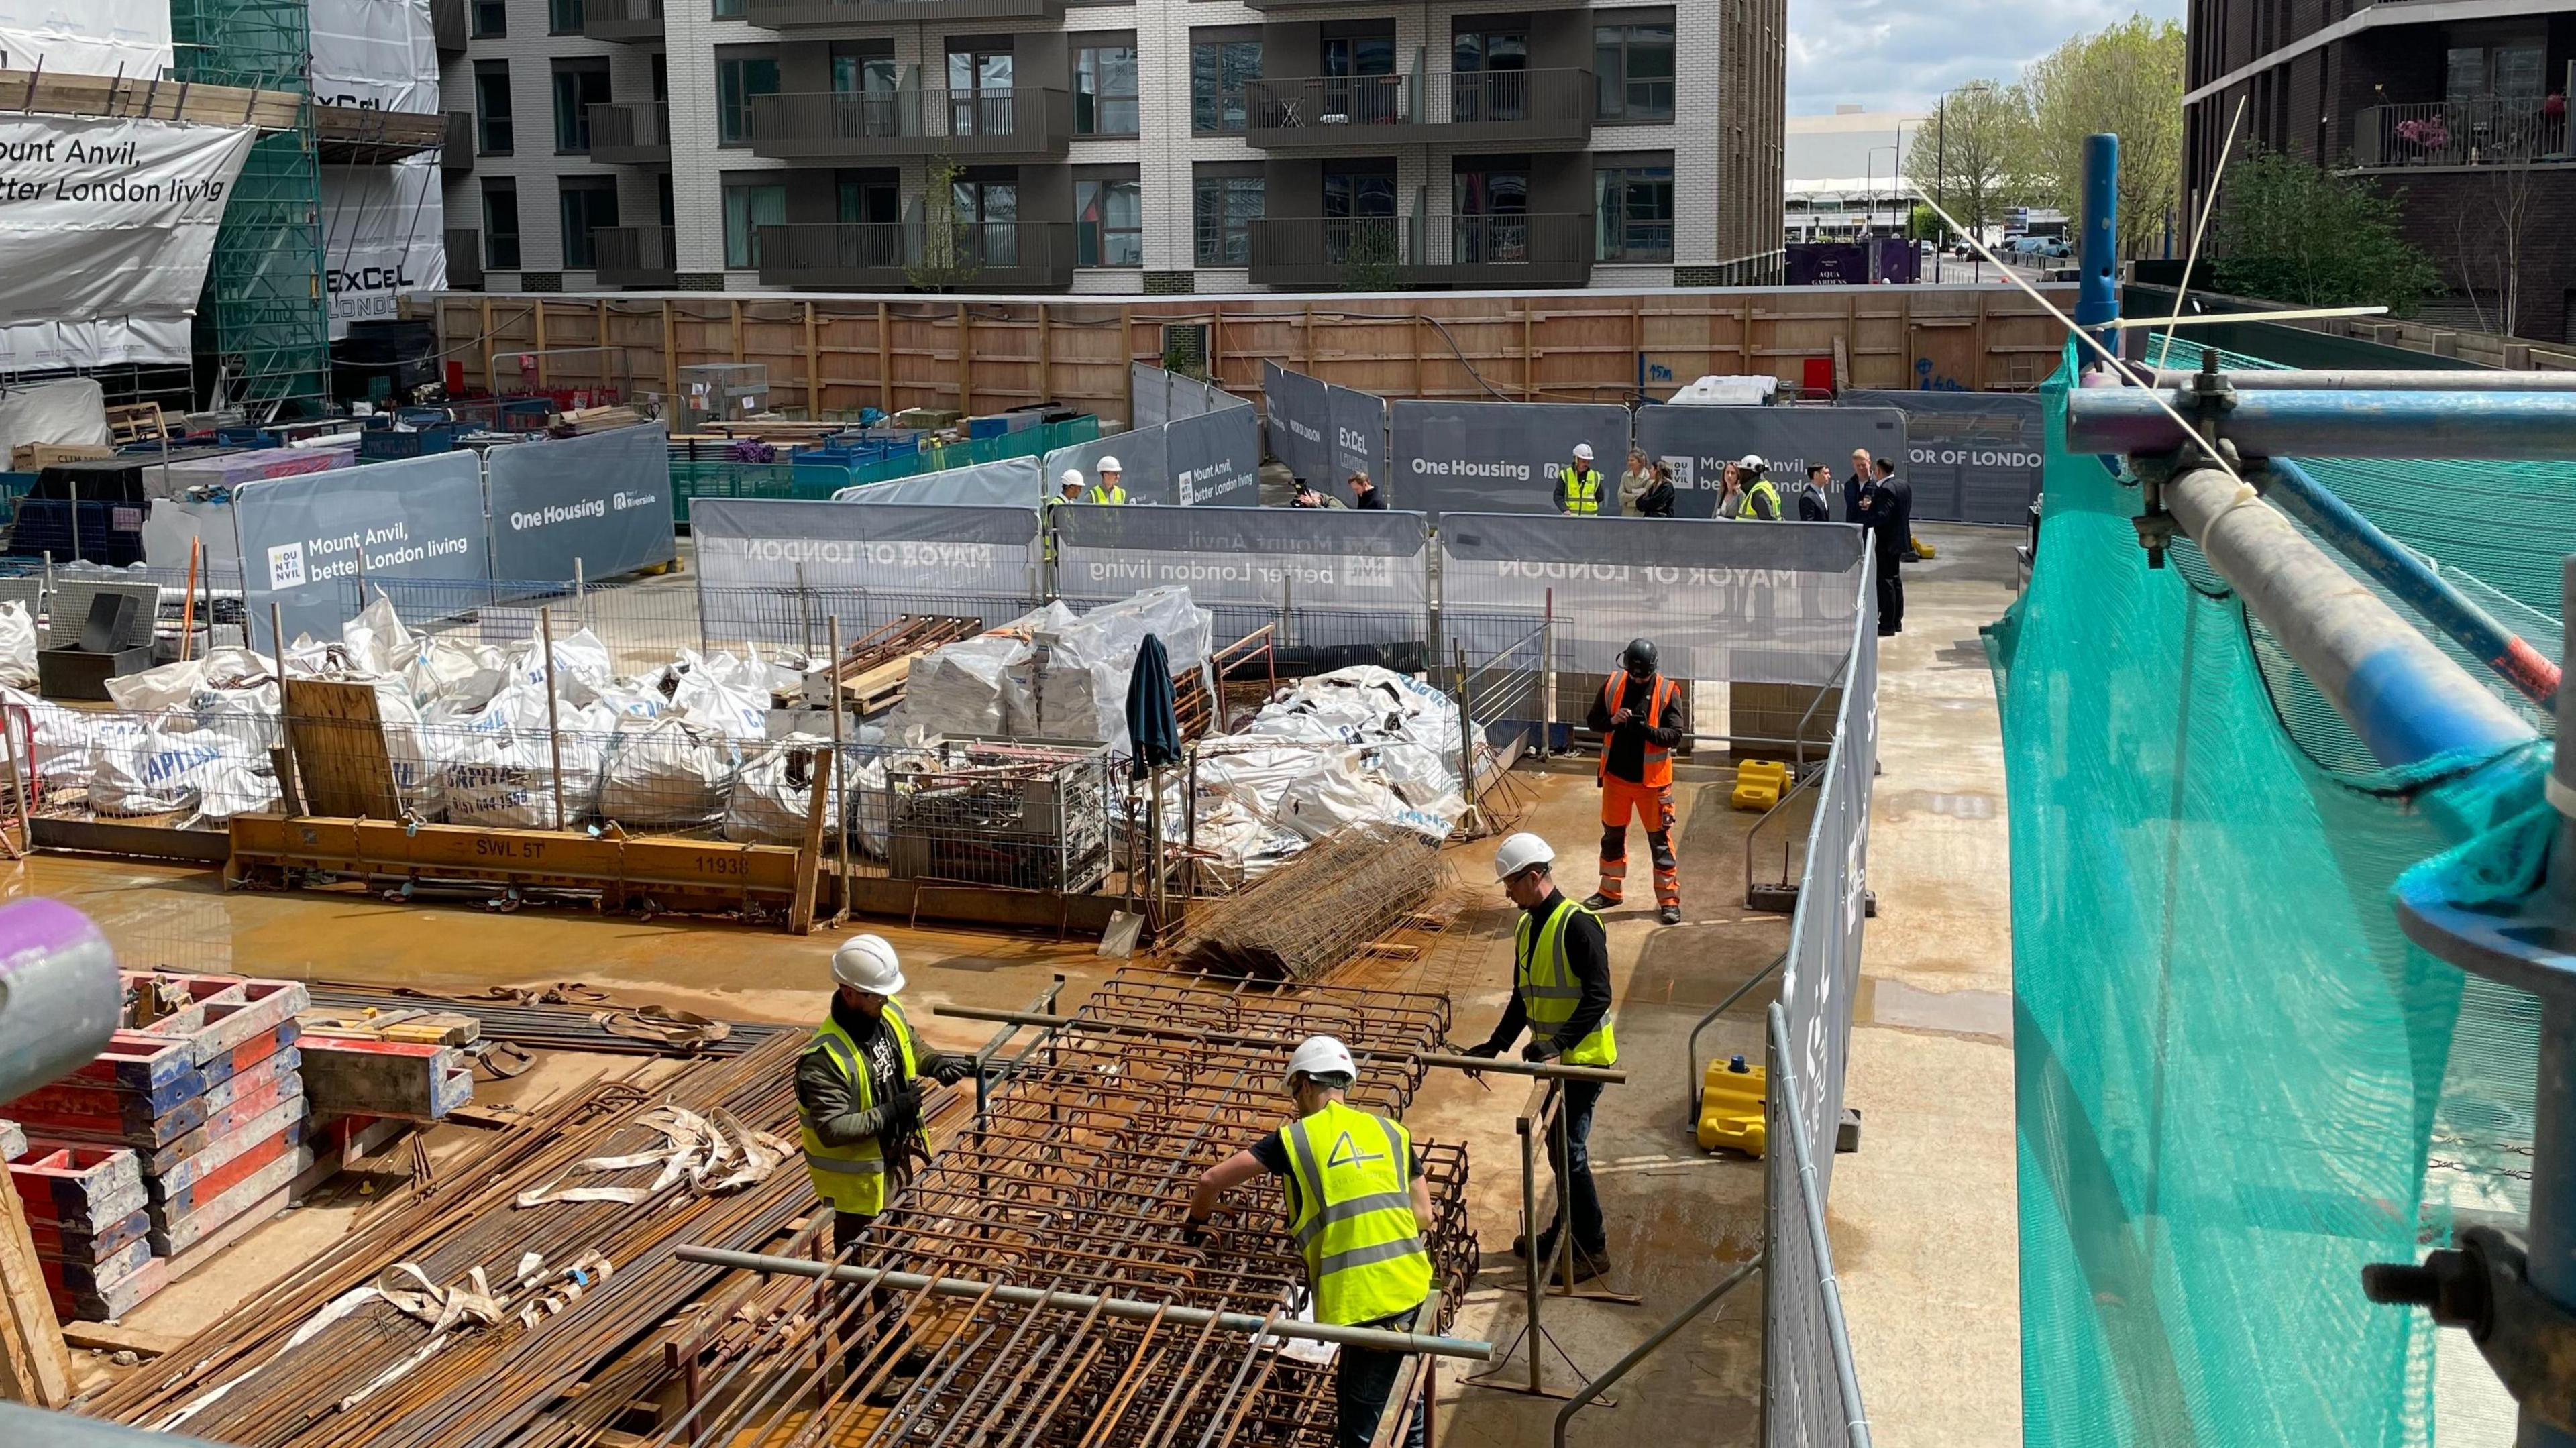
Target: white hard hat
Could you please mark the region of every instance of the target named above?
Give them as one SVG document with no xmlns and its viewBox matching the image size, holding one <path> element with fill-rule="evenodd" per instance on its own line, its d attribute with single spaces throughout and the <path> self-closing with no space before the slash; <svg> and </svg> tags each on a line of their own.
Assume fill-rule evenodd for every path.
<svg viewBox="0 0 2576 1448">
<path fill-rule="evenodd" d="M 1573 450 L 1573 456 L 1579 461 L 1591 461 L 1594 457 L 1593 449 L 1589 443 L 1578 443 Z"/>
<path fill-rule="evenodd" d="M 1347 1047 L 1337 1038 L 1327 1035 L 1307 1037 L 1292 1054 L 1287 1070 L 1287 1077 L 1291 1083 L 1298 1074 L 1314 1077 L 1336 1074 L 1355 1081 L 1357 1074 L 1355 1063 Z"/>
<path fill-rule="evenodd" d="M 1075 468 L 1069 468 L 1064 470 L 1060 476 L 1060 486 L 1080 489 L 1084 484 L 1084 477 L 1080 470 Z"/>
<path fill-rule="evenodd" d="M 1535 833 L 1521 832 L 1504 839 L 1495 856 L 1495 877 L 1497 881 L 1505 880 L 1535 865 L 1553 863 L 1554 851 L 1545 839 Z"/>
<path fill-rule="evenodd" d="M 1766 467 L 1765 460 L 1757 454 L 1749 453 L 1739 460 L 1739 466 L 1743 467 L 1759 469 Z"/>
<path fill-rule="evenodd" d="M 881 936 L 869 933 L 849 937 L 835 952 L 832 963 L 833 976 L 838 983 L 881 996 L 892 996 L 904 989 L 905 981 L 895 948 Z"/>
<path fill-rule="evenodd" d="M 1105 455 L 1098 459 L 1095 465 L 1095 470 L 1099 472 L 1118 472 L 1123 470 L 1119 460 L 1113 455 Z"/>
</svg>

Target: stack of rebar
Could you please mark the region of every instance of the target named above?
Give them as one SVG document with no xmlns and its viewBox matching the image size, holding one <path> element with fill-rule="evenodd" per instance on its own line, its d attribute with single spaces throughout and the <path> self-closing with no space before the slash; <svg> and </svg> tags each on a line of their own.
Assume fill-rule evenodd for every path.
<svg viewBox="0 0 2576 1448">
<path fill-rule="evenodd" d="M 1316 981 L 1395 928 L 1448 880 L 1435 846 L 1416 832 L 1391 824 L 1350 825 L 1328 834 L 1243 892 L 1216 903 L 1193 905 L 1190 923 L 1172 951 L 1182 965 L 1214 974 L 1268 980 Z"/>
<path fill-rule="evenodd" d="M 382 1013 L 428 1009 L 472 1016 L 481 1023 L 481 1039 L 506 1041 L 533 1050 L 557 1049 L 612 1054 L 674 1056 L 735 1056 L 751 1051 L 781 1033 L 804 1037 L 812 1028 L 774 1023 L 708 1019 L 652 1007 L 619 1004 L 603 993 L 572 984 L 518 994 L 520 998 L 501 1000 L 490 994 L 457 996 L 409 988 L 342 982 L 311 982 L 309 988 L 313 1005 L 346 1012 L 373 1010 Z"/>
<path fill-rule="evenodd" d="M 1437 1051 L 1450 1023 L 1443 997 L 1310 986 L 1275 992 L 1244 984 L 1225 990 L 1161 973 L 1117 975 L 1084 1005 L 1076 1024 L 1050 1033 L 991 1090 L 990 1103 L 871 1227 L 849 1260 L 920 1275 L 1265 1315 L 1286 1311 L 1306 1272 L 1284 1227 L 1276 1183 L 1234 1196 L 1202 1250 L 1182 1243 L 1181 1227 L 1199 1172 L 1287 1122 L 1279 1041 L 1327 1031 L 1360 1048 Z M 865 1291 L 781 1277 L 730 1317 L 751 1326 L 710 1337 L 695 1364 L 700 1389 L 649 1443 L 827 1444 L 848 1448 L 911 1442 L 970 1444 L 1323 1448 L 1334 1440 L 1333 1371 L 1245 1334 L 899 1290 Z M 1431 1143 L 1420 1148 L 1436 1209 L 1425 1233 L 1445 1305 L 1462 1298 L 1477 1255 L 1466 1221 L 1464 1149 Z M 1421 1082 L 1422 1067 L 1400 1058 L 1366 1057 L 1350 1099 L 1363 1109 L 1399 1115 Z"/>
</svg>

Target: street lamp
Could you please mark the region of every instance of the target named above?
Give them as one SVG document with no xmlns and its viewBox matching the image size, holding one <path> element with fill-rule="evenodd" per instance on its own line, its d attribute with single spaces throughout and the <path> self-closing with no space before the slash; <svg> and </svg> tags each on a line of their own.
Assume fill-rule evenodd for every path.
<svg viewBox="0 0 2576 1448">
<path fill-rule="evenodd" d="M 1892 155 L 1891 180 L 1892 185 L 1901 165 L 1901 146 L 1879 146 L 1869 148 L 1865 154 L 1864 220 L 1864 233 L 1874 223 L 1876 200 L 1874 188 L 1874 156 L 1879 151 L 1889 151 Z"/>
</svg>

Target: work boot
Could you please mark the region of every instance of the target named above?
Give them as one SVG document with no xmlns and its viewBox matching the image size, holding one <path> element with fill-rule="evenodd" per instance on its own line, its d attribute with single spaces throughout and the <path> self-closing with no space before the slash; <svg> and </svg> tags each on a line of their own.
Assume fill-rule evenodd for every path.
<svg viewBox="0 0 2576 1448">
<path fill-rule="evenodd" d="M 1597 912 L 1616 907 L 1623 902 L 1596 892 L 1583 900 L 1583 907 Z"/>
<path fill-rule="evenodd" d="M 1678 905 L 1665 905 L 1659 908 L 1658 918 L 1662 925 L 1676 925 L 1682 922 L 1682 913 Z"/>
<path fill-rule="evenodd" d="M 1573 1252 L 1573 1279 L 1578 1283 L 1605 1276 L 1610 1272 L 1612 1265 L 1605 1247 L 1598 1249 L 1587 1249 L 1577 1246 Z"/>
<path fill-rule="evenodd" d="M 1529 1255 L 1529 1242 L 1526 1234 L 1517 1234 L 1513 1240 L 1511 1251 L 1511 1261 L 1527 1263 Z M 1555 1239 L 1552 1234 L 1542 1233 L 1538 1249 L 1539 1258 L 1543 1263 L 1553 1256 L 1555 1248 Z"/>
</svg>

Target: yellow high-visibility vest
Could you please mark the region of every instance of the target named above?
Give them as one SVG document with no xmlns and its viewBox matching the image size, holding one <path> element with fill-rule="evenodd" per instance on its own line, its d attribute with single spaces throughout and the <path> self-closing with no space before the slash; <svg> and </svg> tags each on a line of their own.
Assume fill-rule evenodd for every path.
<svg viewBox="0 0 2576 1448">
<path fill-rule="evenodd" d="M 1290 1229 L 1305 1256 L 1315 1297 L 1316 1321 L 1344 1325 L 1367 1322 L 1420 1305 L 1427 1295 L 1432 1269 L 1411 1200 L 1411 1152 L 1409 1135 L 1399 1123 L 1330 1100 L 1319 1110 L 1283 1130 L 1297 1193 L 1297 1212 Z"/>
<path fill-rule="evenodd" d="M 873 1136 L 845 1146 L 827 1145 L 800 1111 L 803 1153 L 818 1196 L 838 1211 L 872 1216 L 884 1211 L 887 1171 L 882 1140 Z M 876 1106 L 872 1077 L 858 1045 L 839 1023 L 828 1016 L 805 1050 L 827 1052 L 863 1110 Z M 895 1034 L 906 1081 L 916 1073 L 913 1038 L 899 1004 L 889 998 L 885 1003 L 882 1025 Z"/>
<path fill-rule="evenodd" d="M 1580 983 L 1568 961 L 1564 939 L 1565 927 L 1576 912 L 1595 914 L 1570 900 L 1562 900 L 1533 937 L 1531 917 L 1523 911 L 1515 931 L 1515 989 L 1520 995 L 1533 1038 L 1550 1038 L 1570 1019 L 1581 996 Z M 1562 1056 L 1565 1064 L 1603 1066 L 1615 1065 L 1616 1051 L 1612 1019 L 1606 1012 L 1597 1027 Z"/>
</svg>

